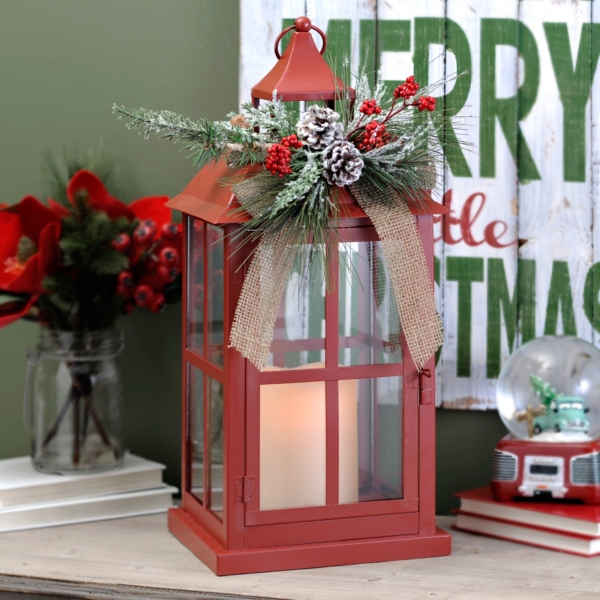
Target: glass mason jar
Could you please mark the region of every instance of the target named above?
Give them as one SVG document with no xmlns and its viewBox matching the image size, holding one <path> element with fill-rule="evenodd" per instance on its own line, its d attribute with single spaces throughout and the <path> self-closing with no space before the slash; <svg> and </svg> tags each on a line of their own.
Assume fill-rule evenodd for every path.
<svg viewBox="0 0 600 600">
<path fill-rule="evenodd" d="M 117 468 L 122 464 L 124 452 L 123 437 L 123 400 L 121 379 L 116 359 L 123 349 L 122 334 L 112 329 L 87 333 L 50 330 L 42 327 L 38 347 L 27 354 L 28 365 L 25 394 L 24 419 L 32 439 L 32 460 L 36 469 L 43 472 L 68 474 L 97 472 Z"/>
</svg>

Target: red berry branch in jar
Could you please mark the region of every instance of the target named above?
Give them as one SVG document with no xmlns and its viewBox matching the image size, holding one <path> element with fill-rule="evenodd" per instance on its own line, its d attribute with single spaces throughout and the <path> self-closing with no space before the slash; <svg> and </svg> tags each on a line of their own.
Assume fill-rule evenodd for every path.
<svg viewBox="0 0 600 600">
<path fill-rule="evenodd" d="M 154 219 L 144 219 L 134 230 L 132 236 L 122 233 L 112 241 L 112 247 L 126 255 L 130 266 L 119 274 L 116 291 L 123 299 L 124 312 L 130 312 L 136 306 L 147 308 L 153 312 L 161 312 L 165 306 L 165 287 L 173 283 L 180 273 L 181 232 L 180 227 L 170 222 L 162 222 L 159 229 Z"/>
</svg>

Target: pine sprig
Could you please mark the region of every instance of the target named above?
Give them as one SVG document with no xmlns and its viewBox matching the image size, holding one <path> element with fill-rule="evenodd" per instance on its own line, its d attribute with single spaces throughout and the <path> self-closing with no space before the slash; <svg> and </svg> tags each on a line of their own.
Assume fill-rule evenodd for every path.
<svg viewBox="0 0 600 600">
<path fill-rule="evenodd" d="M 114 179 L 115 169 L 115 156 L 106 154 L 101 141 L 95 146 L 83 151 L 78 149 L 63 149 L 60 163 L 49 150 L 42 154 L 43 181 L 42 198 L 50 198 L 66 207 L 70 206 L 66 196 L 66 191 L 69 180 L 79 171 L 83 169 L 91 171 L 100 178 L 105 186 L 112 194 L 116 195 Z"/>
<path fill-rule="evenodd" d="M 195 121 L 177 114 L 171 111 L 153 111 L 142 108 L 132 110 L 128 110 L 115 104 L 113 108 L 113 113 L 117 114 L 119 119 L 129 119 L 125 126 L 129 129 L 138 129 L 143 137 L 147 140 L 153 132 L 160 139 L 164 139 L 184 144 L 184 149 L 194 152 L 194 163 L 200 167 L 211 161 L 219 158 L 223 150 L 217 125 L 206 119 Z"/>
<path fill-rule="evenodd" d="M 72 205 L 68 205 L 70 214 L 62 219 L 62 230 L 59 244 L 63 266 L 57 275 L 44 278 L 43 285 L 47 293 L 40 296 L 39 306 L 43 321 L 53 328 L 63 330 L 90 331 L 109 328 L 122 311 L 122 298 L 116 294 L 117 275 L 130 266 L 126 255 L 112 248 L 111 243 L 120 233 L 132 234 L 136 223 L 123 218 L 112 220 L 102 211 L 96 211 L 90 206 L 87 196 L 83 193 L 76 196 Z"/>
</svg>

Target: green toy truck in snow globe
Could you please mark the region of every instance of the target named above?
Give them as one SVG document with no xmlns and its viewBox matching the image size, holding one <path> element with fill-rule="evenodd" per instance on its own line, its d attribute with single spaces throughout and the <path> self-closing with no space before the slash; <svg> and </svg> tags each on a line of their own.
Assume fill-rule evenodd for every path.
<svg viewBox="0 0 600 600">
<path fill-rule="evenodd" d="M 585 400 L 578 396 L 567 396 L 559 393 L 541 378 L 531 374 L 530 378 L 532 387 L 543 403 L 544 413 L 533 418 L 533 434 L 538 435 L 545 431 L 566 432 L 575 432 L 587 434 L 589 429 L 589 422 L 586 415 L 590 411 L 585 405 Z"/>
</svg>

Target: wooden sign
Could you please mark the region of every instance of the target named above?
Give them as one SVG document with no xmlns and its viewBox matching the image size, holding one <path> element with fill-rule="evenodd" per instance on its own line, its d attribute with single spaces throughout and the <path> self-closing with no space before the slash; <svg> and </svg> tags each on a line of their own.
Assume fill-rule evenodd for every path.
<svg viewBox="0 0 600 600">
<path fill-rule="evenodd" d="M 304 13 L 328 35 L 327 57 L 336 65 L 348 58 L 355 73 L 361 66 L 372 73 L 378 70 L 392 88 L 413 72 L 421 85 L 458 73 L 462 75 L 438 90 L 438 109 L 458 118 L 455 126 L 439 127 L 439 135 L 462 140 L 469 146 L 447 153 L 438 200 L 451 207 L 451 213 L 436 224 L 436 274 L 438 305 L 445 324 L 446 340 L 438 360 L 438 402 L 448 408 L 495 409 L 495 384 L 503 362 L 518 345 L 543 334 L 569 334 L 600 345 L 600 131 L 600 78 L 596 75 L 600 50 L 600 3 L 589 0 L 423 0 L 241 0 L 240 102 L 249 101 L 251 87 L 274 65 L 273 43 L 280 30 Z"/>
</svg>

